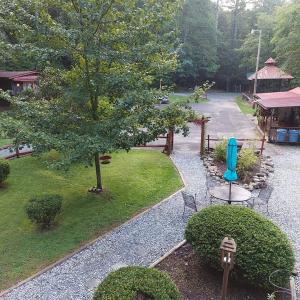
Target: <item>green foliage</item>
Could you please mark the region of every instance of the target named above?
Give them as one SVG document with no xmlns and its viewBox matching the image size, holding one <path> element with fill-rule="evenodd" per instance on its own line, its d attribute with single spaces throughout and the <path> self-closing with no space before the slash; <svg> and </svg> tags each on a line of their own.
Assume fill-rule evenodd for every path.
<svg viewBox="0 0 300 300">
<path fill-rule="evenodd" d="M 254 169 L 254 167 L 258 164 L 259 160 L 257 156 L 255 154 L 254 149 L 250 148 L 245 148 L 241 149 L 238 155 L 237 166 L 237 172 L 240 178 L 245 178 L 246 175 L 247 177 L 248 172 Z"/>
<path fill-rule="evenodd" d="M 178 50 L 179 64 L 177 70 L 176 79 L 179 84 L 193 87 L 200 80 L 204 80 L 215 73 L 218 69 L 216 41 L 217 37 L 215 13 L 215 8 L 213 3 L 208 0 L 189 0 L 184 2 L 183 7 L 178 17 L 179 23 L 179 28 L 181 36 L 181 45 Z"/>
<path fill-rule="evenodd" d="M 1 103 L 2 102 L 9 103 L 11 96 L 10 97 L 9 92 L 5 91 L 1 89 L 0 90 L 0 105 Z"/>
<path fill-rule="evenodd" d="M 275 17 L 275 21 L 274 36 L 272 41 L 275 46 L 275 52 L 277 56 L 278 61 L 282 64 L 283 68 L 291 73 L 296 79 L 292 82 L 296 85 L 300 85 L 300 67 L 298 63 L 296 63 L 300 58 L 300 37 L 299 33 L 300 27 L 300 2 L 294 0 L 287 3 L 276 11 Z"/>
<path fill-rule="evenodd" d="M 27 204 L 25 209 L 29 219 L 37 224 L 43 228 L 47 228 L 53 223 L 56 216 L 61 210 L 62 202 L 63 198 L 59 195 L 45 195 L 31 198 Z"/>
<path fill-rule="evenodd" d="M 180 295 L 177 288 L 168 275 L 158 270 L 141 267 L 125 267 L 109 274 L 107 278 L 98 286 L 93 298 L 95 300 L 134 300 L 138 295 L 142 295 L 154 300 L 180 300 Z"/>
<path fill-rule="evenodd" d="M 8 177 L 8 176 L 10 173 L 10 166 L 7 160 L 1 159 L 0 160 L 0 184 L 5 181 Z"/>
<path fill-rule="evenodd" d="M 240 109 L 242 113 L 247 114 L 252 114 L 252 116 L 255 112 L 255 108 L 254 110 L 251 105 L 247 102 L 240 96 L 239 95 L 236 99 L 236 102 Z"/>
<path fill-rule="evenodd" d="M 237 245 L 236 261 L 234 269 L 235 274 L 240 278 L 244 278 L 250 283 L 267 288 L 272 288 L 269 280 L 269 276 L 278 269 L 282 271 L 273 274 L 272 281 L 280 286 L 287 286 L 295 261 L 291 245 L 286 235 L 274 224 L 270 220 L 250 209 L 232 205 L 215 205 L 204 209 L 195 215 L 189 220 L 185 233 L 186 238 L 200 257 L 202 262 L 208 264 L 216 269 L 220 269 L 220 244 L 224 237 L 230 235 L 235 241 Z"/>
<path fill-rule="evenodd" d="M 11 101 L 15 109 L 9 117 L 0 119 L 0 130 L 13 133 L 8 135 L 33 145 L 36 153 L 41 154 L 53 149 L 61 153 L 64 159 L 57 166 L 68 168 L 71 163 L 83 162 L 88 165 L 95 164 L 97 187 L 102 188 L 100 168 L 98 157 L 100 153 L 106 153 L 120 149 L 130 150 L 134 146 L 155 140 L 158 135 L 167 133 L 169 123 L 177 129 L 186 132 L 186 108 L 171 106 L 164 111 L 155 107 L 155 93 L 152 88 L 157 80 L 172 71 L 176 64 L 175 42 L 173 24 L 180 0 L 157 1 L 154 6 L 152 0 L 141 1 L 137 0 L 96 1 L 92 0 L 80 1 L 37 1 L 11 0 L 5 9 L 7 13 L 7 23 L 19 29 L 13 32 L 22 36 L 19 46 L 28 56 L 32 56 L 43 71 L 41 78 L 40 98 L 45 98 L 52 101 L 29 101 L 25 103 L 17 99 Z M 162 120 L 164 116 L 170 116 L 173 120 Z"/>
<path fill-rule="evenodd" d="M 274 47 L 272 43 L 274 24 L 274 18 L 272 14 L 268 13 L 259 13 L 257 16 L 257 28 L 262 30 L 261 48 L 260 63 L 260 67 L 263 67 L 266 60 L 273 55 Z M 238 52 L 241 58 L 240 67 L 245 68 L 245 72 L 255 72 L 256 63 L 258 47 L 258 33 L 253 34 L 249 33 L 244 40 L 242 45 L 239 49 Z"/>
<path fill-rule="evenodd" d="M 222 141 L 216 144 L 213 154 L 214 159 L 218 161 L 224 162 L 226 161 L 227 153 L 227 139 L 223 139 Z"/>
<path fill-rule="evenodd" d="M 207 81 L 205 83 L 200 86 L 196 86 L 194 89 L 194 91 L 190 98 L 191 98 L 191 101 L 195 103 L 199 103 L 199 102 L 204 100 L 205 98 L 206 100 L 206 94 L 215 84 L 215 82 L 209 83 L 211 82 Z"/>
<path fill-rule="evenodd" d="M 51 149 L 48 153 L 44 154 L 44 156 L 43 157 L 45 161 L 49 163 L 54 162 L 56 162 L 60 160 L 61 158 L 61 156 L 59 152 L 53 149 Z"/>
</svg>

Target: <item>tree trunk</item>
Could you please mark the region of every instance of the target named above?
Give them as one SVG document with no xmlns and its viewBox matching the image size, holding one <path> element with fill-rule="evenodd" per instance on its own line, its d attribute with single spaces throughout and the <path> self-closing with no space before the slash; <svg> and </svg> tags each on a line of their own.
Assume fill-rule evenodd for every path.
<svg viewBox="0 0 300 300">
<path fill-rule="evenodd" d="M 99 153 L 96 153 L 95 156 L 95 165 L 96 175 L 97 183 L 96 188 L 101 190 L 103 189 L 102 186 L 102 182 L 101 173 L 99 157 Z"/>
</svg>

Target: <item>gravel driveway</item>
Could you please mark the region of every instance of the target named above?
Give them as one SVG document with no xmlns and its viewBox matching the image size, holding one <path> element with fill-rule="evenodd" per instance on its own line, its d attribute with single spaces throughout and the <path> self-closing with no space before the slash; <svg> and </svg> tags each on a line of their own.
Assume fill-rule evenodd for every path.
<svg viewBox="0 0 300 300">
<path fill-rule="evenodd" d="M 287 233 L 293 245 L 295 252 L 297 263 L 297 268 L 300 272 L 300 190 L 300 147 L 296 146 L 292 146 L 274 145 L 268 144 L 266 153 L 272 156 L 275 167 L 275 172 L 271 179 L 271 183 L 274 188 L 269 204 L 270 218 L 282 229 Z M 296 284 L 298 297 L 300 297 L 300 279 L 298 275 L 296 279 Z"/>
</svg>

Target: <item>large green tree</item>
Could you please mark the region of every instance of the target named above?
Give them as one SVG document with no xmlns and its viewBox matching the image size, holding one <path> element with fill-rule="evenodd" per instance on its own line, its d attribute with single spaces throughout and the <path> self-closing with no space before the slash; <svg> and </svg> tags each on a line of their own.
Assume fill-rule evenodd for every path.
<svg viewBox="0 0 300 300">
<path fill-rule="evenodd" d="M 179 62 L 176 77 L 179 84 L 194 86 L 199 80 L 205 80 L 209 77 L 213 76 L 218 68 L 216 44 L 217 40 L 215 5 L 209 0 L 186 0 L 178 17 L 181 39 L 181 45 L 178 50 Z"/>
<path fill-rule="evenodd" d="M 105 0 L 50 0 L 40 1 L 10 0 L 9 20 L 21 25 L 21 36 L 20 45 L 28 57 L 33 57 L 41 67 L 51 64 L 52 68 L 65 64 L 64 69 L 56 69 L 57 74 L 62 76 L 65 92 L 58 99 L 23 102 L 12 99 L 13 105 L 16 109 L 13 117 L 9 116 L 2 124 L 3 129 L 9 131 L 13 127 L 21 126 L 20 138 L 33 145 L 36 154 L 52 149 L 58 150 L 64 156 L 59 163 L 63 166 L 75 162 L 94 163 L 98 189 L 102 189 L 99 155 L 118 149 L 129 149 L 133 146 L 153 140 L 158 135 L 167 131 L 172 123 L 172 129 L 187 131 L 186 120 L 188 112 L 183 108 L 176 107 L 167 109 L 176 113 L 172 116 L 173 122 L 163 118 L 165 112 L 155 107 L 155 96 L 150 87 L 156 79 L 174 68 L 177 55 L 169 49 L 174 49 L 170 38 L 175 32 L 170 25 L 178 9 L 179 2 L 172 0 Z M 25 20 L 19 12 L 26 10 Z"/>
<path fill-rule="evenodd" d="M 300 1 L 293 1 L 288 3 L 277 10 L 275 17 L 275 25 L 273 42 L 275 46 L 275 52 L 277 56 L 278 61 L 282 64 L 283 68 L 292 74 L 296 79 L 293 83 L 299 85 L 300 81 L 300 68 L 299 64 L 300 56 Z"/>
</svg>

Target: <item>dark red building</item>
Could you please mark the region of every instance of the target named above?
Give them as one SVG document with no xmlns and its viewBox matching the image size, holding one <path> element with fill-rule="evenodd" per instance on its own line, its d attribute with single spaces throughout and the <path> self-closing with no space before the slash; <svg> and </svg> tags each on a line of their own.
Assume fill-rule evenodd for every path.
<svg viewBox="0 0 300 300">
<path fill-rule="evenodd" d="M 21 92 L 27 89 L 36 89 L 38 85 L 38 77 L 39 73 L 36 71 L 1 71 L 0 69 L 0 89 L 5 90 L 5 91 L 10 90 L 13 96 L 14 95 L 18 94 Z"/>
</svg>

